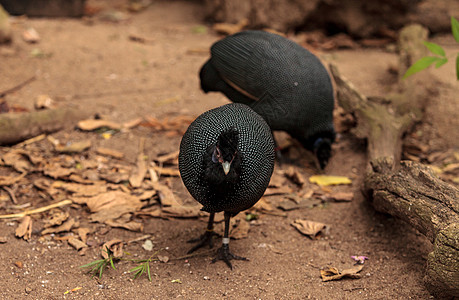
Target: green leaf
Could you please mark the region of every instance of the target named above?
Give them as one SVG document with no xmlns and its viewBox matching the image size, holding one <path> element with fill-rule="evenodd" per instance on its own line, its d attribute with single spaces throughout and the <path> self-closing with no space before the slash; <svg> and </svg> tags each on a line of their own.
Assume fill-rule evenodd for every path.
<svg viewBox="0 0 459 300">
<path fill-rule="evenodd" d="M 441 58 L 429 56 L 425 56 L 427 57 L 423 57 L 414 63 L 406 72 L 403 77 L 403 79 L 405 79 L 410 76 L 429 67 L 431 65 L 439 60 L 441 60 Z"/>
<path fill-rule="evenodd" d="M 110 264 L 115 271 L 116 269 L 114 265 L 113 257 L 111 255 L 109 259 L 110 263 Z"/>
<path fill-rule="evenodd" d="M 103 259 L 99 260 L 97 260 L 84 265 L 80 266 L 80 268 L 88 268 L 94 266 L 92 265 L 97 265 L 103 262 L 105 260 Z"/>
<path fill-rule="evenodd" d="M 138 265 L 140 266 L 137 266 L 129 270 L 129 273 L 131 273 L 135 271 L 139 271 L 138 270 L 143 268 L 143 265 Z"/>
<path fill-rule="evenodd" d="M 459 52 L 456 58 L 456 72 L 457 80 L 459 80 Z"/>
<path fill-rule="evenodd" d="M 423 43 L 429 50 L 430 51 L 434 54 L 445 57 L 446 55 L 446 54 L 443 48 L 439 45 L 438 44 L 425 41 Z"/>
<path fill-rule="evenodd" d="M 442 59 L 438 60 L 435 66 L 435 68 L 438 68 L 448 62 L 448 59 L 446 58 L 440 58 Z"/>
<path fill-rule="evenodd" d="M 147 272 L 148 278 L 150 282 L 152 281 L 151 276 L 150 270 L 150 266 L 148 262 L 146 263 L 147 265 Z"/>
<path fill-rule="evenodd" d="M 457 43 L 459 43 L 459 21 L 453 17 L 451 15 L 451 21 L 452 33 Z"/>
</svg>

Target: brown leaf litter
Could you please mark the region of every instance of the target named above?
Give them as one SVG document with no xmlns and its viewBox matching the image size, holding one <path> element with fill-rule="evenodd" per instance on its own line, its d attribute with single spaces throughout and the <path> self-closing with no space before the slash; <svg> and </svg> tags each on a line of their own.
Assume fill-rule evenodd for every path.
<svg viewBox="0 0 459 300">
<path fill-rule="evenodd" d="M 145 156 L 144 152 L 145 138 L 140 138 L 139 143 L 139 152 L 137 158 L 137 162 L 136 166 L 132 171 L 129 178 L 129 183 L 130 183 L 132 187 L 140 187 L 147 173 L 147 165 L 148 157 Z"/>
<path fill-rule="evenodd" d="M 320 270 L 321 278 L 322 276 L 322 281 L 326 281 L 339 280 L 345 278 L 357 279 L 361 278 L 361 274 L 358 273 L 363 269 L 364 265 L 356 265 L 348 269 L 345 269 L 341 271 L 334 267 L 330 267 L 326 269 L 322 270 Z"/>
<path fill-rule="evenodd" d="M 108 249 L 113 253 L 113 257 L 116 258 L 121 258 L 124 254 L 123 250 L 123 246 L 124 244 L 122 240 L 118 239 L 113 239 L 103 244 L 100 249 L 101 256 L 105 259 L 109 259 L 109 254 L 107 253 L 107 249 Z"/>
<path fill-rule="evenodd" d="M 119 124 L 108 120 L 98 119 L 86 119 L 88 120 L 83 120 L 78 122 L 77 127 L 82 130 L 85 131 L 91 131 L 102 128 L 107 128 L 115 130 L 119 130 L 123 127 Z"/>
<path fill-rule="evenodd" d="M 53 233 L 69 232 L 72 229 L 79 226 L 79 222 L 77 222 L 74 218 L 70 218 L 60 225 L 56 226 L 48 227 L 44 229 L 41 233 L 43 235 Z"/>
<path fill-rule="evenodd" d="M 326 224 L 319 222 L 312 221 L 308 220 L 297 219 L 290 224 L 295 228 L 302 234 L 307 236 L 312 239 L 317 239 L 319 238 L 322 233 L 323 235 L 328 228 Z"/>
<path fill-rule="evenodd" d="M 72 199 L 75 203 L 82 204 L 86 204 L 91 212 L 94 213 L 89 217 L 92 221 L 104 223 L 106 220 L 115 219 L 126 213 L 139 211 L 142 206 L 141 200 L 137 197 L 121 191 L 108 191 L 110 192 L 103 193 L 93 197 L 73 197 Z"/>
<path fill-rule="evenodd" d="M 27 240 L 31 239 L 32 231 L 32 226 L 33 222 L 31 217 L 29 216 L 24 216 L 15 231 L 15 235 L 20 238 L 24 238 L 22 239 Z"/>
</svg>

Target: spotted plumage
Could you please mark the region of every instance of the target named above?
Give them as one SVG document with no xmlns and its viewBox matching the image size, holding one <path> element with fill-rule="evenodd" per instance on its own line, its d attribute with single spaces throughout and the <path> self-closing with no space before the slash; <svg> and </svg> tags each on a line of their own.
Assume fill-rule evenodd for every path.
<svg viewBox="0 0 459 300">
<path fill-rule="evenodd" d="M 260 199 L 267 187 L 274 168 L 274 143 L 271 131 L 264 119 L 244 104 L 232 103 L 208 111 L 199 116 L 189 127 L 183 137 L 180 145 L 179 162 L 179 168 L 184 184 L 192 196 L 203 205 L 202 210 L 212 213 L 207 227 L 210 232 L 213 228 L 213 219 L 214 213 L 224 211 L 228 229 L 230 217 L 253 206 Z M 223 241 L 223 245 L 219 252 L 219 258 L 224 260 L 230 266 L 229 259 L 243 259 L 228 252 L 228 232 L 226 231 Z M 205 234 L 200 244 L 191 250 L 192 251 L 211 241 L 209 234 Z"/>
<path fill-rule="evenodd" d="M 200 72 L 201 86 L 204 92 L 219 91 L 223 93 L 232 101 L 248 105 L 267 121 L 272 130 L 283 130 L 301 142 L 305 148 L 315 152 L 322 166 L 325 166 L 330 156 L 330 146 L 336 137 L 333 124 L 333 113 L 334 103 L 333 90 L 330 78 L 326 70 L 318 58 L 304 48 L 292 41 L 279 35 L 262 31 L 254 31 L 248 30 L 229 36 L 215 43 L 211 48 L 211 57 L 203 66 Z"/>
</svg>

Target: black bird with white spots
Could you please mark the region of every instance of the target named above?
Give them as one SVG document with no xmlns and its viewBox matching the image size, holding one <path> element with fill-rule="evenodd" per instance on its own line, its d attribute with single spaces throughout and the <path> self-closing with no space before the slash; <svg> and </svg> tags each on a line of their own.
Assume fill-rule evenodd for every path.
<svg viewBox="0 0 459 300">
<path fill-rule="evenodd" d="M 208 245 L 212 246 L 214 214 L 218 212 L 224 212 L 225 222 L 225 229 L 222 246 L 218 251 L 217 257 L 212 261 L 223 260 L 232 269 L 231 259 L 246 260 L 245 258 L 232 254 L 229 249 L 229 226 L 230 218 L 251 207 L 262 197 L 269 183 L 274 167 L 274 143 L 271 130 L 265 120 L 249 107 L 243 104 L 232 103 L 208 111 L 199 116 L 189 127 L 183 137 L 180 145 L 179 162 L 179 168 L 184 185 L 195 199 L 204 206 L 202 210 L 210 213 L 207 229 L 203 235 L 194 241 L 199 243 L 188 252 L 190 253 L 203 246 Z"/>
<path fill-rule="evenodd" d="M 333 88 L 328 73 L 323 65 L 316 56 L 296 43 L 279 35 L 262 31 L 248 30 L 231 35 L 215 43 L 211 48 L 211 57 L 203 66 L 200 72 L 201 87 L 204 92 L 218 91 L 224 93 L 231 101 L 248 105 L 265 119 L 272 130 L 281 130 L 285 131 L 295 138 L 307 149 L 314 152 L 322 169 L 326 166 L 331 155 L 331 145 L 335 139 L 335 132 L 333 124 L 333 115 L 334 103 Z"/>
</svg>

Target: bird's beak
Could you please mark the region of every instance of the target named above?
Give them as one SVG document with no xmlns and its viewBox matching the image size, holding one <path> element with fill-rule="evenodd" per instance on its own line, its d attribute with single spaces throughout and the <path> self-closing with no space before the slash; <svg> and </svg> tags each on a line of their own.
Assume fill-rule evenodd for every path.
<svg viewBox="0 0 459 300">
<path fill-rule="evenodd" d="M 221 163 L 223 168 L 223 170 L 226 176 L 229 173 L 231 165 L 231 162 L 230 162 L 225 161 Z"/>
</svg>

